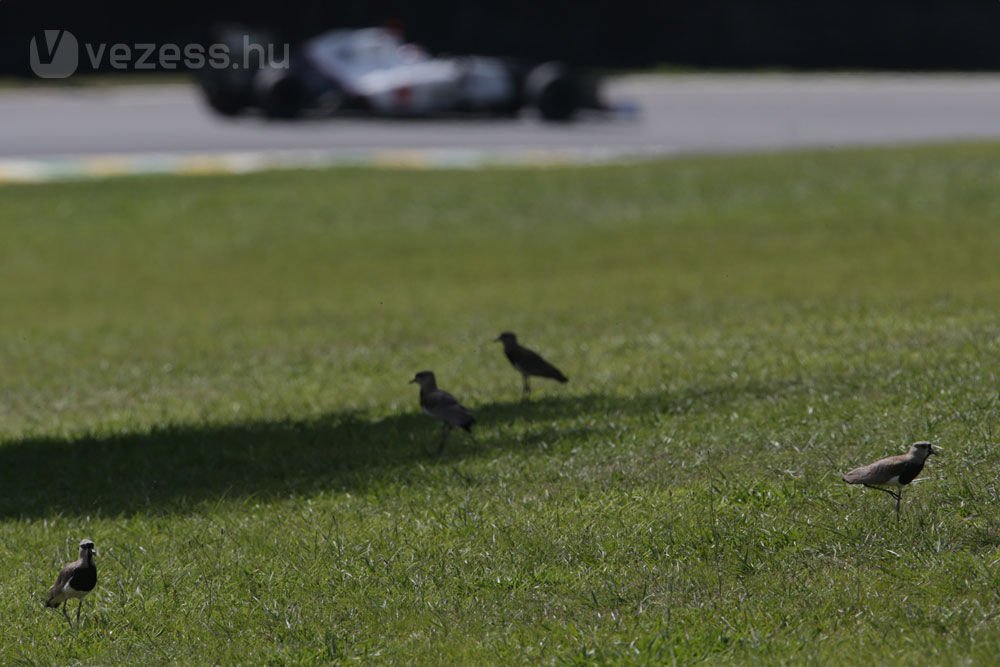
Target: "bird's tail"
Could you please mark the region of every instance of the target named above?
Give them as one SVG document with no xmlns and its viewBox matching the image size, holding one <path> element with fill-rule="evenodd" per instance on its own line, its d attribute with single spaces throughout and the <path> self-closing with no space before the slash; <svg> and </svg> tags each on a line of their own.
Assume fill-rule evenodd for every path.
<svg viewBox="0 0 1000 667">
<path fill-rule="evenodd" d="M 557 368 L 549 364 L 545 368 L 541 369 L 537 374 L 542 377 L 546 377 L 557 381 L 561 383 L 565 383 L 568 382 L 568 378 Z"/>
<path fill-rule="evenodd" d="M 859 476 L 856 471 L 851 471 L 841 476 L 843 481 L 849 484 L 856 484 L 860 482 Z"/>
</svg>

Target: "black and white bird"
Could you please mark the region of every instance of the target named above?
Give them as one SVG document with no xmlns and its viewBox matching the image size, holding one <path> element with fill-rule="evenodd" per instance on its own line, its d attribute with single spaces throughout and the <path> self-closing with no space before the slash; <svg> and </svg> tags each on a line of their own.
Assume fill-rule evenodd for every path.
<svg viewBox="0 0 1000 667">
<path fill-rule="evenodd" d="M 561 383 L 568 383 L 568 378 L 558 369 L 535 352 L 519 344 L 516 335 L 510 332 L 503 332 L 494 341 L 502 343 L 505 355 L 515 369 L 521 373 L 523 378 L 523 396 L 527 397 L 530 393 L 529 377 L 533 376 L 554 379 Z"/>
<path fill-rule="evenodd" d="M 891 456 L 852 470 L 843 475 L 842 479 L 849 484 L 858 484 L 888 493 L 896 499 L 896 513 L 898 517 L 903 486 L 913 481 L 921 472 L 928 457 L 936 453 L 929 441 L 914 442 L 906 454 Z"/>
<path fill-rule="evenodd" d="M 442 453 L 448 435 L 452 428 L 459 427 L 470 433 L 475 420 L 469 410 L 462 406 L 454 396 L 449 393 L 438 388 L 434 373 L 430 371 L 421 371 L 416 374 L 410 383 L 417 383 L 420 387 L 420 404 L 423 411 L 430 416 L 442 421 L 443 427 L 441 438 L 437 453 Z"/>
<path fill-rule="evenodd" d="M 76 617 L 79 624 L 80 611 L 84 597 L 95 588 L 97 580 L 97 569 L 93 559 L 96 554 L 94 542 L 89 539 L 83 539 L 79 544 L 79 556 L 77 560 L 67 564 L 63 567 L 50 591 L 45 607 L 59 608 L 62 604 L 62 612 L 68 622 L 70 622 L 66 609 L 66 604 L 71 597 L 79 600 Z"/>
</svg>

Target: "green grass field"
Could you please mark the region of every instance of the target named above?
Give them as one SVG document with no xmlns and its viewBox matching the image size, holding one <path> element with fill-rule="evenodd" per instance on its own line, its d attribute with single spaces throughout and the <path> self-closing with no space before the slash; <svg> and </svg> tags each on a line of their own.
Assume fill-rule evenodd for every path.
<svg viewBox="0 0 1000 667">
<path fill-rule="evenodd" d="M 681 159 L 633 166 L 452 172 L 339 170 L 202 178 L 144 178 L 3 188 L 0 198 L 0 664 L 691 664 L 992 664 L 1000 653 L 1000 224 L 1000 145 Z M 915 439 L 931 439 L 943 451 L 906 492 L 898 524 L 889 496 L 842 483 L 843 471 L 904 449 Z M 100 580 L 76 629 L 42 605 L 46 591 L 83 536 L 96 541 Z M 454 432 L 443 457 L 432 456 L 439 426 L 419 412 L 413 373 L 428 368 L 478 416 L 475 439 Z M 531 401 L 520 402 L 520 379 L 492 338 L 509 328 L 571 377 L 567 386 L 537 380 Z"/>
</svg>

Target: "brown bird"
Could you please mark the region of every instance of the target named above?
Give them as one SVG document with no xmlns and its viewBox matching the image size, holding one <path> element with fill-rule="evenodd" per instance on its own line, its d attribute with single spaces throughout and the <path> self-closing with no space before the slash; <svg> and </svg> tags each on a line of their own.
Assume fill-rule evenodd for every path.
<svg viewBox="0 0 1000 667">
<path fill-rule="evenodd" d="M 523 396 L 527 397 L 530 393 L 529 377 L 534 376 L 553 379 L 561 383 L 568 383 L 568 378 L 558 369 L 535 352 L 519 344 L 516 335 L 510 332 L 503 332 L 496 338 L 494 342 L 502 342 L 505 355 L 514 368 L 522 374 L 523 380 Z"/>
<path fill-rule="evenodd" d="M 843 475 L 843 480 L 850 484 L 861 484 L 867 487 L 886 492 L 896 498 L 896 513 L 898 517 L 903 486 L 914 480 L 922 470 L 927 457 L 936 453 L 929 441 L 914 442 L 906 454 L 888 457 L 864 466 L 852 470 Z"/>
<path fill-rule="evenodd" d="M 97 578 L 97 569 L 93 559 L 96 554 L 94 542 L 89 539 L 84 539 L 79 544 L 79 558 L 75 561 L 67 564 L 63 567 L 51 589 L 45 607 L 59 608 L 62 604 L 62 612 L 69 624 L 70 620 L 66 610 L 66 604 L 71 597 L 79 600 L 76 618 L 78 624 L 83 598 L 96 586 Z"/>
<path fill-rule="evenodd" d="M 457 426 L 470 433 L 475 420 L 471 413 L 451 394 L 438 388 L 434 373 L 430 371 L 422 371 L 417 373 L 410 383 L 417 383 L 420 387 L 420 404 L 423 411 L 430 416 L 442 421 L 443 427 L 441 438 L 437 453 L 442 453 L 448 435 L 453 427 Z"/>
</svg>

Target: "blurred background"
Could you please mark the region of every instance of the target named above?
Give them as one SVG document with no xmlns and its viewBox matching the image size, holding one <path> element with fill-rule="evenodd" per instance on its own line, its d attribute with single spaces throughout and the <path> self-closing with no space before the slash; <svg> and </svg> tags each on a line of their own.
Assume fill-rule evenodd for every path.
<svg viewBox="0 0 1000 667">
<path fill-rule="evenodd" d="M 377 163 L 410 166 L 478 166 L 484 163 L 577 162 L 671 154 L 991 138 L 1000 135 L 1000 54 L 1000 2 L 952 0 L 805 3 L 788 0 L 580 0 L 557 2 L 424 0 L 233 2 L 132 3 L 119 0 L 93 3 L 0 1 L 0 182 L 140 172 L 245 171 L 271 167 Z M 336 28 L 384 27 L 393 38 L 421 46 L 396 57 L 404 61 L 416 52 L 455 59 L 446 100 L 429 107 L 434 113 L 393 113 L 419 96 L 420 85 L 410 79 L 362 96 L 356 81 L 343 82 L 316 67 L 306 41 Z M 140 45 L 210 46 L 226 42 L 224 27 L 231 37 L 247 35 L 291 53 L 291 75 L 236 67 L 192 67 L 189 60 L 140 68 Z M 68 78 L 41 79 L 32 72 L 31 48 L 58 35 L 71 34 L 78 43 L 79 65 Z M 480 86 L 470 94 L 466 54 L 519 64 L 507 74 L 480 58 Z M 263 120 L 319 115 L 340 115 L 338 123 L 268 123 Z M 372 116 L 436 116 L 425 123 L 389 122 Z M 52 162 L 82 156 L 115 156 L 118 161 Z M 132 50 L 116 68 L 110 54 L 116 44 Z M 577 122 L 560 128 L 535 121 L 572 116 Z M 564 67 L 533 79 L 531 74 L 548 62 Z M 606 112 L 601 118 L 575 113 L 579 109 Z M 454 112 L 479 114 L 459 124 Z M 105 49 L 97 61 L 87 55 L 89 49 Z M 178 160 L 195 152 L 203 156 L 196 162 Z"/>
<path fill-rule="evenodd" d="M 121 0 L 81 3 L 62 0 L 44 3 L 6 0 L 0 4 L 0 75 L 30 76 L 26 58 L 28 40 L 43 27 L 71 30 L 83 42 L 190 42 L 207 39 L 211 27 L 220 22 L 240 22 L 256 28 L 269 28 L 281 39 L 296 42 L 330 28 L 388 25 L 401 29 L 407 39 L 424 45 L 433 52 L 466 52 L 560 60 L 591 66 L 641 68 L 665 65 L 736 68 L 812 68 L 922 70 L 983 70 L 1000 68 L 1000 3 L 980 0 L 844 0 L 834 3 L 801 2 L 796 0 L 572 0 L 541 2 L 521 0 L 422 0 L 341 0 L 337 2 L 294 0 L 281 3 L 250 1 L 138 3 Z"/>
</svg>

